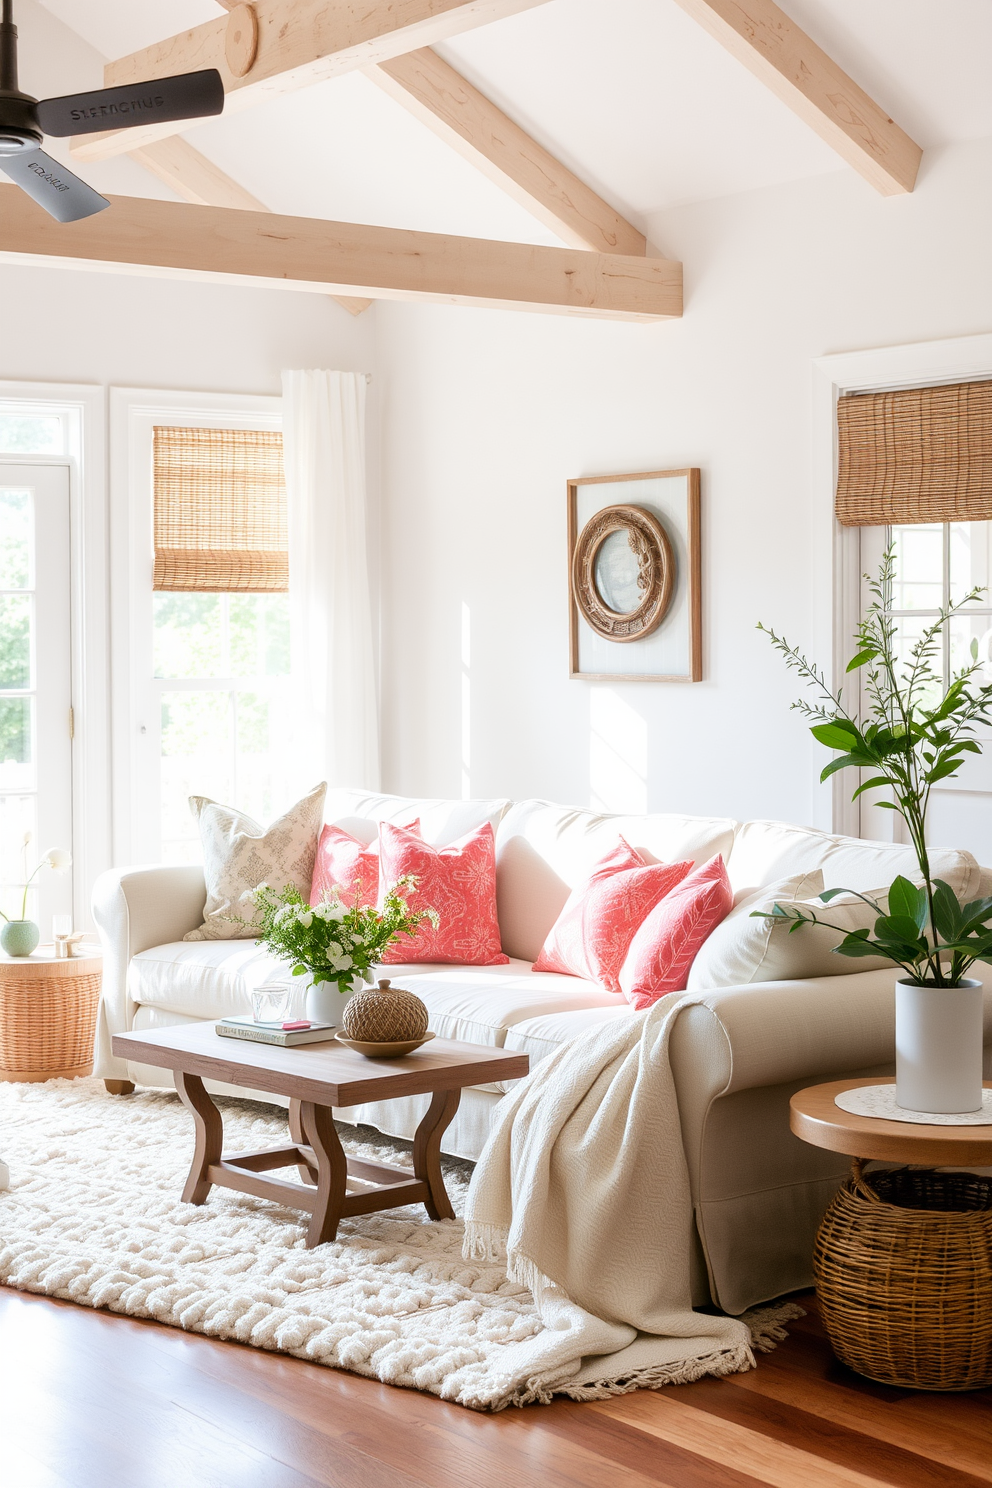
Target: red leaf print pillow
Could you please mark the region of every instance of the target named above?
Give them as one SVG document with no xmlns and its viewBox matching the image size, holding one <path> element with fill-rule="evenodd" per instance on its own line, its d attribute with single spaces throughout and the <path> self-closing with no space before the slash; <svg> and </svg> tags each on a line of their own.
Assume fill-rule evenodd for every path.
<svg viewBox="0 0 992 1488">
<path fill-rule="evenodd" d="M 381 890 L 408 875 L 417 876 L 418 884 L 407 898 L 412 910 L 434 909 L 440 918 L 437 929 L 425 920 L 412 939 L 402 935 L 383 956 L 383 964 L 449 962 L 472 965 L 506 964 L 509 958 L 502 953 L 496 909 L 495 837 L 488 822 L 447 847 L 437 848 L 402 828 L 383 822 L 379 830 Z"/>
<path fill-rule="evenodd" d="M 635 934 L 620 974 L 620 989 L 634 1008 L 645 1009 L 669 992 L 685 990 L 690 967 L 702 944 L 733 907 L 733 892 L 722 857 L 718 855 L 688 875 L 673 892 L 657 904 Z"/>
<path fill-rule="evenodd" d="M 608 991 L 620 993 L 619 974 L 633 937 L 650 910 L 690 874 L 693 863 L 649 864 L 621 837 L 616 847 L 598 863 L 589 877 L 575 886 L 547 938 L 533 971 L 562 972 L 599 982 Z"/>
</svg>

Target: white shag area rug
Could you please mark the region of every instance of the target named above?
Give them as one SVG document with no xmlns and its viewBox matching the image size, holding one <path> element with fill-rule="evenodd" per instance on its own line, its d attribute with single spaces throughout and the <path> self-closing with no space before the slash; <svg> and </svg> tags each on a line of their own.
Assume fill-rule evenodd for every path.
<svg viewBox="0 0 992 1488">
<path fill-rule="evenodd" d="M 0 1194 L 0 1284 L 288 1354 L 429 1393 L 477 1409 L 497 1410 L 551 1397 L 524 1387 L 507 1393 L 500 1352 L 542 1330 L 530 1292 L 509 1280 L 500 1265 L 462 1259 L 462 1221 L 431 1222 L 421 1205 L 341 1221 L 336 1242 L 305 1250 L 305 1213 L 216 1187 L 203 1207 L 180 1202 L 194 1142 L 191 1117 L 174 1093 L 147 1089 L 129 1097 L 110 1097 L 97 1079 L 39 1084 L 0 1084 L 0 1155 L 10 1168 L 9 1190 Z M 287 1141 L 285 1113 L 260 1103 L 220 1097 L 227 1149 L 252 1149 Z M 410 1147 L 365 1128 L 338 1127 L 347 1152 L 411 1168 Z M 803 1310 L 789 1303 L 747 1314 L 756 1350 L 765 1351 L 786 1335 L 781 1324 Z M 445 1181 L 456 1212 L 461 1212 L 473 1165 L 445 1158 Z M 603 1394 L 574 1384 L 563 1391 L 578 1400 Z"/>
</svg>

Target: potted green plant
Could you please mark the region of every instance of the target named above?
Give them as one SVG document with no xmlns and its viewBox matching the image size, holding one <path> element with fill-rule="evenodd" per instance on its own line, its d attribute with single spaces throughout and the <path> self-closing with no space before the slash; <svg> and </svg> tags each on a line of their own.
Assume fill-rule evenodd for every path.
<svg viewBox="0 0 992 1488">
<path fill-rule="evenodd" d="M 436 926 L 440 922 L 434 909 L 412 911 L 405 897 L 417 885 L 414 876 L 403 877 L 383 895 L 382 908 L 364 907 L 345 908 L 334 893 L 313 907 L 293 885 L 276 892 L 265 882 L 241 897 L 255 907 L 252 921 L 239 921 L 257 927 L 258 941 L 290 964 L 294 976 L 308 975 L 307 1015 L 312 1021 L 337 1024 L 347 998 L 362 989 L 369 971 L 399 937 L 412 937 L 425 918 Z"/>
<path fill-rule="evenodd" d="M 971 662 L 953 675 L 946 689 L 935 665 L 947 621 L 985 592 L 979 587 L 941 611 L 901 660 L 897 654 L 896 627 L 886 611 L 895 565 L 891 547 L 870 587 L 871 600 L 856 630 L 856 653 L 846 669 L 863 681 L 857 705 L 847 708 L 840 689 L 833 694 L 820 670 L 780 635 L 758 623 L 787 662 L 823 700 L 816 704 L 801 700 L 791 705 L 810 718 L 813 737 L 838 755 L 821 771 L 821 782 L 846 769 L 870 772 L 857 786 L 852 799 L 873 788 L 890 787 L 893 799 L 877 802 L 902 816 L 919 866 L 920 882 L 896 877 L 883 904 L 860 895 L 875 917 L 873 927 L 844 933 L 835 953 L 852 958 L 883 957 L 902 970 L 896 984 L 896 1039 L 897 1103 L 906 1108 L 935 1114 L 980 1110 L 982 1101 L 983 984 L 965 975 L 976 962 L 992 962 L 992 897 L 961 904 L 947 883 L 932 876 L 926 838 L 927 813 L 933 786 L 956 776 L 967 755 L 982 753 L 975 733 L 992 712 L 992 685 L 982 681 L 976 641 L 972 643 Z M 768 916 L 793 921 L 792 932 L 812 923 L 842 930 L 818 913 L 776 904 Z M 851 890 L 833 888 L 819 895 L 824 904 Z"/>
</svg>

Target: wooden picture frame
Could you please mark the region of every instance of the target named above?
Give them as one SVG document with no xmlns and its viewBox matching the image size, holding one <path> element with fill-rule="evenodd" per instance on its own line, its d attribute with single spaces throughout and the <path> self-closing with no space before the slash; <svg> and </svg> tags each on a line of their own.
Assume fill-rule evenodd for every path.
<svg viewBox="0 0 992 1488">
<path fill-rule="evenodd" d="M 569 674 L 572 679 L 615 682 L 697 682 L 703 680 L 701 572 L 700 469 L 694 468 L 576 478 L 567 481 L 569 632 Z M 649 568 L 651 585 L 661 594 L 669 584 L 672 590 L 650 628 L 637 634 L 606 634 L 610 627 L 595 624 L 604 601 L 592 605 L 588 621 L 583 612 L 580 582 L 587 588 L 591 561 L 586 550 L 590 533 L 594 541 L 620 525 L 612 509 L 620 514 L 625 506 L 642 510 L 646 526 L 661 526 L 667 540 L 663 545 L 669 560 L 674 559 L 674 585 L 669 574 L 656 577 Z M 590 530 L 579 563 L 580 580 L 576 575 L 576 556 L 587 525 Z"/>
</svg>

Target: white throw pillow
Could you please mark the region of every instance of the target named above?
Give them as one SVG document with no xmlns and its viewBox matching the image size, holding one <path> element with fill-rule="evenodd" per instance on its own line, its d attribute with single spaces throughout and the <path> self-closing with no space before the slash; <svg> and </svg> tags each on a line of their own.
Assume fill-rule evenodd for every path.
<svg viewBox="0 0 992 1488">
<path fill-rule="evenodd" d="M 308 899 L 322 822 L 326 783 L 321 783 L 266 829 L 244 813 L 202 797 L 190 797 L 190 806 L 200 828 L 207 896 L 202 926 L 184 936 L 185 941 L 252 938 L 256 933 L 250 926 L 238 924 L 233 917 L 250 918 L 240 895 L 266 881 L 276 891 L 291 883 Z"/>
<path fill-rule="evenodd" d="M 886 970 L 899 973 L 895 963 L 883 956 L 851 958 L 836 954 L 834 949 L 847 934 L 862 928 L 872 929 L 879 914 L 855 894 L 845 894 L 825 904 L 817 897 L 823 886 L 822 872 L 817 870 L 759 888 L 742 900 L 708 938 L 693 962 L 686 989 L 691 992 L 753 983 L 792 980 Z M 775 903 L 813 913 L 840 928 L 805 925 L 793 932 L 788 921 L 750 918 L 755 910 L 770 911 Z M 960 900 L 968 900 L 974 892 L 974 871 L 968 863 L 956 868 L 946 866 L 940 875 Z M 865 894 L 886 913 L 888 885 Z"/>
</svg>

